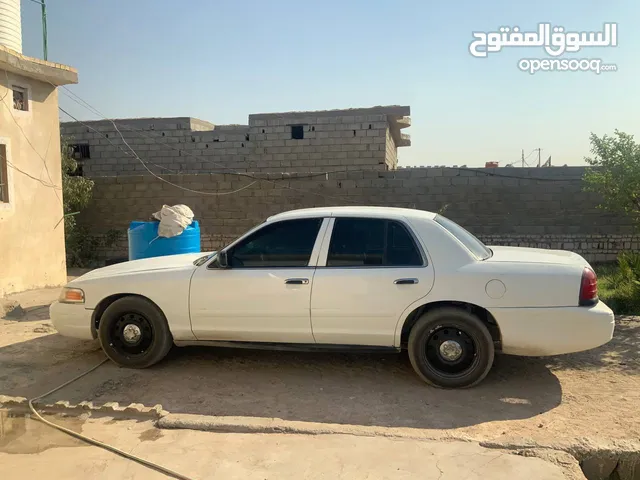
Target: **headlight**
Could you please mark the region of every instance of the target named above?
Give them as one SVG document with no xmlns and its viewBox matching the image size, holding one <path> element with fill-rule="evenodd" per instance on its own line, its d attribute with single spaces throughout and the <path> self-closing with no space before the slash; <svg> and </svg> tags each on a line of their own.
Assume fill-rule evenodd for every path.
<svg viewBox="0 0 640 480">
<path fill-rule="evenodd" d="M 64 287 L 61 292 L 59 299 L 59 303 L 84 303 L 85 299 L 83 290 L 76 288 Z"/>
</svg>

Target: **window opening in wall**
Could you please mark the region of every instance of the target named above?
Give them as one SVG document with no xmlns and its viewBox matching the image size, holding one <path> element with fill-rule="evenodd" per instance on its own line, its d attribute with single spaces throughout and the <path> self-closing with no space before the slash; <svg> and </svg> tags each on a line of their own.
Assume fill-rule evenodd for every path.
<svg viewBox="0 0 640 480">
<path fill-rule="evenodd" d="M 28 98 L 27 89 L 22 87 L 16 86 L 12 86 L 13 94 L 13 103 L 14 109 L 22 111 L 28 111 Z"/>
<path fill-rule="evenodd" d="M 0 203 L 8 203 L 9 201 L 8 169 L 8 166 L 6 150 L 6 146 L 0 143 Z"/>
<path fill-rule="evenodd" d="M 265 133 L 265 129 L 262 129 L 262 133 L 264 134 Z"/>
<path fill-rule="evenodd" d="M 355 138 L 356 134 L 356 130 L 353 130 L 353 135 Z"/>
<path fill-rule="evenodd" d="M 372 124 L 369 124 L 368 129 L 372 129 Z"/>
<path fill-rule="evenodd" d="M 303 139 L 304 137 L 304 130 L 302 125 L 292 125 L 291 127 L 291 131 L 292 139 Z"/>
<path fill-rule="evenodd" d="M 71 154 L 74 159 L 78 160 L 87 159 L 91 159 L 90 152 L 90 146 L 87 144 L 75 144 L 70 146 L 72 150 Z"/>
<path fill-rule="evenodd" d="M 249 141 L 249 134 L 246 134 L 245 136 L 245 140 L 248 141 Z"/>
<path fill-rule="evenodd" d="M 90 148 L 88 144 L 74 144 L 69 146 L 70 152 L 71 157 L 76 161 L 76 169 L 72 172 L 68 172 L 69 176 L 76 176 L 83 177 L 84 175 L 83 169 L 85 160 L 90 158 Z"/>
</svg>

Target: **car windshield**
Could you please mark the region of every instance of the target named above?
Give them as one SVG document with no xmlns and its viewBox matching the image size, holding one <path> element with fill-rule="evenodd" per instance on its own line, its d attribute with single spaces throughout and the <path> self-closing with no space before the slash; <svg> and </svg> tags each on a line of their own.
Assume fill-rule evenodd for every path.
<svg viewBox="0 0 640 480">
<path fill-rule="evenodd" d="M 447 230 L 455 237 L 480 260 L 484 260 L 492 256 L 492 251 L 473 235 L 461 226 L 450 220 L 440 215 L 436 215 L 435 221 Z"/>
</svg>

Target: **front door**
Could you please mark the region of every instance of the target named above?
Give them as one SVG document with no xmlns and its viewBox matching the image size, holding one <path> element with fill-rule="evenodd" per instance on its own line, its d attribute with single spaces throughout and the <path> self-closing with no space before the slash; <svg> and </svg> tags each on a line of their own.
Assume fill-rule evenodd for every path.
<svg viewBox="0 0 640 480">
<path fill-rule="evenodd" d="M 314 280 L 311 308 L 313 334 L 317 343 L 378 346 L 394 346 L 396 326 L 403 312 L 412 304 L 429 293 L 434 283 L 433 268 L 428 263 L 425 255 L 406 224 L 400 221 L 381 218 L 348 218 L 336 217 L 331 223 L 325 237 L 331 241 L 322 248 Z"/>
<path fill-rule="evenodd" d="M 266 342 L 314 343 L 310 321 L 310 298 L 318 252 L 322 236 L 318 232 L 324 232 L 326 228 L 322 218 L 309 218 L 268 223 L 226 250 L 230 268 L 222 269 L 210 265 L 201 267 L 193 274 L 190 292 L 190 311 L 193 334 L 200 340 L 212 340 Z"/>
</svg>

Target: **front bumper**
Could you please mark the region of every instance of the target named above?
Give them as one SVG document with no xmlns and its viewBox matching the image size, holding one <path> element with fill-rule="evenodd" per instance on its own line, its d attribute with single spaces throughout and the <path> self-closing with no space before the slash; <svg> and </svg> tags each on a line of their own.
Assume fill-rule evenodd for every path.
<svg viewBox="0 0 640 480">
<path fill-rule="evenodd" d="M 502 352 L 509 354 L 528 356 L 544 356 L 571 353 L 592 349 L 607 343 L 612 339 L 615 325 L 614 315 L 611 309 L 602 301 L 592 307 L 561 307 L 539 308 L 496 308 L 491 311 L 500 329 L 502 340 Z"/>
<path fill-rule="evenodd" d="M 64 336 L 89 340 L 93 340 L 93 336 L 91 326 L 93 310 L 86 309 L 84 304 L 75 304 L 61 303 L 57 301 L 50 306 L 50 317 L 54 326 L 59 333 Z"/>
</svg>

